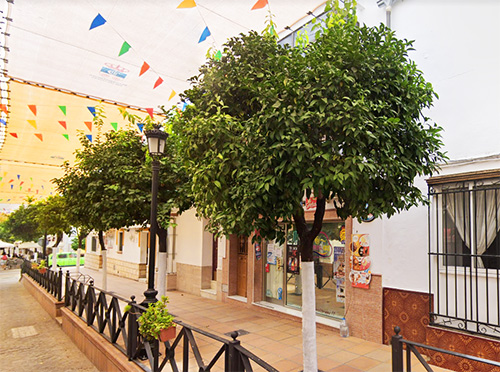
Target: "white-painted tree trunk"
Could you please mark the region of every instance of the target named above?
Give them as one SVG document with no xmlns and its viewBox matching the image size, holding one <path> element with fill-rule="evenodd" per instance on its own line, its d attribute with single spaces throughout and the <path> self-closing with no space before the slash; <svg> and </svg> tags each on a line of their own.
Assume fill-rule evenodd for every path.
<svg viewBox="0 0 500 372">
<path fill-rule="evenodd" d="M 302 294 L 302 327 L 303 349 L 303 360 L 304 372 L 318 372 L 317 361 L 316 336 L 316 320 L 315 297 L 314 270 L 314 262 L 301 262 Z"/>
<path fill-rule="evenodd" d="M 174 239 L 174 228 L 170 226 L 169 228 L 168 226 L 167 243 L 167 266 L 166 271 L 167 273 L 171 273 L 175 272 L 174 267 L 174 250 L 175 248 L 173 243 Z"/>
<path fill-rule="evenodd" d="M 52 269 L 53 271 L 57 271 L 57 255 L 59 251 L 59 248 L 57 247 L 53 247 L 52 252 Z M 46 262 L 47 267 L 48 266 L 48 262 Z"/>
<path fill-rule="evenodd" d="M 81 254 L 81 250 L 79 247 L 77 250 L 77 258 L 76 269 L 76 273 L 80 273 L 80 264 Z"/>
<path fill-rule="evenodd" d="M 161 296 L 165 296 L 166 294 L 166 284 L 167 262 L 167 252 L 158 252 L 158 299 L 161 299 Z"/>
<path fill-rule="evenodd" d="M 106 291 L 107 291 L 107 250 L 103 250 L 101 251 L 102 257 L 103 270 L 102 283 L 102 289 Z"/>
</svg>

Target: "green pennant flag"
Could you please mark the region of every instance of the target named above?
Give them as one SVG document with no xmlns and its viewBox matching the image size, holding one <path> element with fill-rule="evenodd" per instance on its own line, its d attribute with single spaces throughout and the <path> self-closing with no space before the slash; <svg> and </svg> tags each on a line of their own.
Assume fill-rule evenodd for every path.
<svg viewBox="0 0 500 372">
<path fill-rule="evenodd" d="M 120 56 L 124 54 L 129 51 L 129 49 L 132 47 L 125 41 L 122 45 L 119 55 Z"/>
<path fill-rule="evenodd" d="M 220 50 L 218 50 L 214 56 L 214 59 L 218 61 L 220 61 L 222 56 L 222 54 Z"/>
<path fill-rule="evenodd" d="M 61 134 L 66 138 L 69 142 L 69 135 L 67 134 Z"/>
<path fill-rule="evenodd" d="M 115 122 L 111 122 L 113 123 L 110 123 L 114 130 L 117 131 L 118 125 L 119 124 Z"/>
<path fill-rule="evenodd" d="M 66 116 L 66 106 L 58 106 L 65 116 Z"/>
</svg>

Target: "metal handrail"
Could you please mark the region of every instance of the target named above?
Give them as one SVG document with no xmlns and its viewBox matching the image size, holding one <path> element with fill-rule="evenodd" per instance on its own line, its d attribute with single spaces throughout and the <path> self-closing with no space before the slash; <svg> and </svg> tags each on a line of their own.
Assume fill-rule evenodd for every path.
<svg viewBox="0 0 500 372">
<path fill-rule="evenodd" d="M 411 354 L 413 353 L 425 369 L 429 372 L 434 372 L 417 349 L 420 348 L 453 356 L 456 357 L 482 363 L 493 366 L 500 367 L 500 362 L 489 360 L 474 356 L 451 351 L 423 344 L 403 339 L 403 337 L 399 334 L 401 330 L 397 325 L 394 329 L 395 335 L 391 338 L 392 356 L 392 372 L 404 372 L 403 348 L 403 344 L 406 345 L 406 371 L 411 372 Z"/>
</svg>

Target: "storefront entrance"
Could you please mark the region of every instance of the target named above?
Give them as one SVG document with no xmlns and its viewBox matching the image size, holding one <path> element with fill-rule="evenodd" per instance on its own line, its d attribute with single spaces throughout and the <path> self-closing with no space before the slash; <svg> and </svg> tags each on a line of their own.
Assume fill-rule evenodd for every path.
<svg viewBox="0 0 500 372">
<path fill-rule="evenodd" d="M 321 231 L 313 245 L 314 257 L 316 300 L 316 311 L 321 314 L 341 319 L 344 315 L 345 267 L 345 225 L 343 221 L 337 222 L 325 222 Z M 267 244 L 264 274 L 264 291 L 266 301 L 295 308 L 300 309 L 302 304 L 302 286 L 300 260 L 298 252 L 298 236 L 291 226 L 287 232 L 286 241 L 282 244 L 271 242 Z"/>
</svg>

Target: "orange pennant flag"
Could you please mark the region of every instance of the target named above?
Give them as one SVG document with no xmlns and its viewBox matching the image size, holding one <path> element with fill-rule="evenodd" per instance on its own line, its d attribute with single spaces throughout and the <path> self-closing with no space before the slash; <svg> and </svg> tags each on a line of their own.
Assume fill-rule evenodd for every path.
<svg viewBox="0 0 500 372">
<path fill-rule="evenodd" d="M 36 120 L 27 120 L 30 125 L 31 125 L 36 129 L 37 129 Z"/>
<path fill-rule="evenodd" d="M 4 104 L 0 104 L 0 110 L 4 112 L 6 114 L 8 114 L 7 106 Z"/>
<path fill-rule="evenodd" d="M 58 121 L 60 125 L 61 124 L 66 130 L 67 128 L 66 121 Z"/>
<path fill-rule="evenodd" d="M 43 140 L 43 135 L 40 133 L 35 133 L 35 136 L 41 140 L 42 142 Z"/>
<path fill-rule="evenodd" d="M 152 88 L 154 89 L 163 83 L 163 80 L 160 76 L 155 83 L 154 87 Z"/>
<path fill-rule="evenodd" d="M 36 105 L 28 105 L 29 108 L 36 117 L 37 112 Z"/>
<path fill-rule="evenodd" d="M 179 4 L 177 8 L 191 8 L 196 7 L 196 4 L 194 0 L 184 0 Z"/>
<path fill-rule="evenodd" d="M 258 0 L 251 9 L 252 10 L 261 9 L 268 5 L 268 0 Z"/>
<path fill-rule="evenodd" d="M 83 123 L 85 123 L 89 130 L 90 131 L 92 131 L 92 122 L 90 121 L 86 121 Z"/>
<path fill-rule="evenodd" d="M 141 68 L 141 70 L 139 76 L 140 76 L 146 72 L 150 67 L 146 62 L 144 62 Z"/>
<path fill-rule="evenodd" d="M 18 137 L 17 133 L 11 133 L 13 132 L 9 133 L 10 135 L 16 138 L 18 138 Z"/>
<path fill-rule="evenodd" d="M 150 116 L 152 119 L 153 117 L 153 108 L 146 108 L 146 110 Z"/>
<path fill-rule="evenodd" d="M 176 94 L 176 93 L 173 89 L 168 99 L 170 101 Z"/>
</svg>

